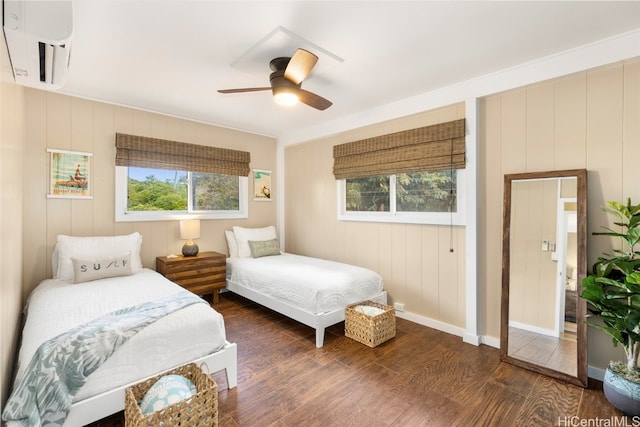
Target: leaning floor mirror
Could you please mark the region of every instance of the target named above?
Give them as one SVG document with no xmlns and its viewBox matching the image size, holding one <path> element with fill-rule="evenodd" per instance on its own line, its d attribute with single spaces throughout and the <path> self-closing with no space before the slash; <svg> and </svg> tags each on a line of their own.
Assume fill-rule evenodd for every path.
<svg viewBox="0 0 640 427">
<path fill-rule="evenodd" d="M 504 186 L 501 331 L 500 360 L 584 387 L 587 386 L 586 302 L 580 296 L 582 279 L 586 273 L 586 239 L 587 171 L 581 169 L 504 175 Z"/>
</svg>

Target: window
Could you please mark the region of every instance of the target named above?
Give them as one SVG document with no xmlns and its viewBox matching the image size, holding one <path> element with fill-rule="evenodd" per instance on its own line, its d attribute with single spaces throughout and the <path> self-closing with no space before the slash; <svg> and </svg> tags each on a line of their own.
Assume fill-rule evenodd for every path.
<svg viewBox="0 0 640 427">
<path fill-rule="evenodd" d="M 338 220 L 344 220 L 464 225 L 464 169 L 466 164 L 465 153 L 465 118 L 452 121 L 339 144 L 333 147 L 334 163 L 333 171 L 337 182 L 338 194 Z"/>
<path fill-rule="evenodd" d="M 339 220 L 442 224 L 463 224 L 464 187 L 463 182 L 464 170 L 445 170 L 430 172 L 406 173 L 375 177 L 342 179 L 337 181 L 338 191 Z"/>
<path fill-rule="evenodd" d="M 401 212 L 454 212 L 457 210 L 456 189 L 457 177 L 455 171 L 443 171 L 395 174 L 396 204 L 396 211 Z"/>
<path fill-rule="evenodd" d="M 166 220 L 191 217 L 206 219 L 247 218 L 248 177 L 199 172 L 135 167 L 116 167 L 116 221 L 133 221 Z"/>
<path fill-rule="evenodd" d="M 125 134 L 116 133 L 116 221 L 137 221 L 185 219 L 190 218 L 213 219 L 248 218 L 248 181 L 250 153 L 242 151 Z"/>
</svg>

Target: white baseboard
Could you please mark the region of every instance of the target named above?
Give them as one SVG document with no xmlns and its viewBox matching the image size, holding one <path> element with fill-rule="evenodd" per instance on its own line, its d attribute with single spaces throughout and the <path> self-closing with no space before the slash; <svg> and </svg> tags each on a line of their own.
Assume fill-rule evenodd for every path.
<svg viewBox="0 0 640 427">
<path fill-rule="evenodd" d="M 463 338 L 463 342 L 477 346 L 478 346 L 483 343 L 482 341 L 482 337 L 478 335 L 470 334 L 466 332 L 465 332 L 462 337 Z"/>
<path fill-rule="evenodd" d="M 462 337 L 464 336 L 465 332 L 463 328 L 458 327 L 433 319 L 423 316 L 408 312 L 400 312 L 396 310 L 396 316 L 403 319 L 411 321 L 415 323 L 448 333 L 454 335 Z"/>
<path fill-rule="evenodd" d="M 601 381 L 603 381 L 606 369 L 607 368 L 604 369 L 588 365 L 588 377 L 591 378 Z"/>
<path fill-rule="evenodd" d="M 509 321 L 509 327 L 513 327 L 519 329 L 535 333 L 548 336 L 555 337 L 557 338 L 558 336 L 554 330 L 539 327 L 531 325 L 513 321 Z"/>
<path fill-rule="evenodd" d="M 481 336 L 481 342 L 486 345 L 499 349 L 500 347 L 500 339 L 498 338 L 487 336 Z"/>
</svg>

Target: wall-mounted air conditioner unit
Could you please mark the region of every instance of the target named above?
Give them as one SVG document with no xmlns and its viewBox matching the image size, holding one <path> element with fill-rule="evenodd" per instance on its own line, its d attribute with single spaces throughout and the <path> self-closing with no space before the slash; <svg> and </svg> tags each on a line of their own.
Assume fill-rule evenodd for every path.
<svg viewBox="0 0 640 427">
<path fill-rule="evenodd" d="M 71 41 L 73 30 L 73 6 L 71 1 L 3 0 L 3 27 L 16 83 L 27 86 L 45 89 L 58 89 L 64 84 L 69 64 Z"/>
</svg>

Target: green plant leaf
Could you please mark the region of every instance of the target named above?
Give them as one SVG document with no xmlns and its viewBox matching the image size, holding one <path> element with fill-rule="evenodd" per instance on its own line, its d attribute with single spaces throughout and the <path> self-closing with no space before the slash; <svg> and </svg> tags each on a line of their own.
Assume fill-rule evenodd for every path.
<svg viewBox="0 0 640 427">
<path fill-rule="evenodd" d="M 640 228 L 633 228 L 629 230 L 628 229 L 627 235 L 625 239 L 630 247 L 634 246 L 640 242 Z"/>
<path fill-rule="evenodd" d="M 627 276 L 627 282 L 632 284 L 639 285 L 640 285 L 640 271 L 634 271 Z"/>
<path fill-rule="evenodd" d="M 602 209 L 614 217 L 613 224 L 620 228 L 615 230 L 606 226 L 600 227 L 603 231 L 592 234 L 620 239 L 621 247 L 611 249 L 611 253 L 605 253 L 598 258 L 592 269 L 592 273 L 583 279 L 581 297 L 587 301 L 590 314 L 587 324 L 604 332 L 612 338 L 614 345 L 623 344 L 628 357 L 633 357 L 635 353 L 632 348 L 635 342 L 640 342 L 640 250 L 636 250 L 636 245 L 640 245 L 640 205 L 632 205 L 629 197 L 625 204 L 609 200 Z M 594 322 L 589 319 L 598 319 L 600 322 Z"/>
<path fill-rule="evenodd" d="M 598 277 L 607 277 L 610 273 L 612 269 L 612 265 L 608 262 L 604 262 L 600 259 L 593 267 L 593 273 Z"/>
</svg>

